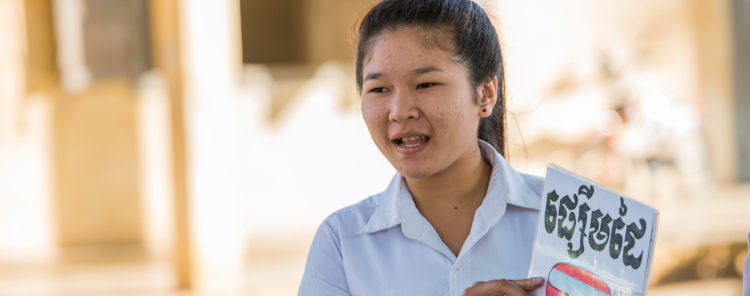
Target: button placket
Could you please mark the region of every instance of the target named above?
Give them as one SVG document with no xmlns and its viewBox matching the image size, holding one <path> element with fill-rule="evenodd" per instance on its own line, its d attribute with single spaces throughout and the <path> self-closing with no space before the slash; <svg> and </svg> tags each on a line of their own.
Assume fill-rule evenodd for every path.
<svg viewBox="0 0 750 296">
<path fill-rule="evenodd" d="M 450 295 L 454 296 L 458 296 L 462 295 L 464 290 L 470 286 L 471 281 L 471 277 L 469 267 L 464 260 L 460 260 L 455 262 L 453 266 L 450 267 L 449 274 Z"/>
<path fill-rule="evenodd" d="M 452 270 L 453 270 L 454 273 L 458 274 L 462 274 L 463 272 L 463 268 L 459 265 L 455 265 Z"/>
</svg>

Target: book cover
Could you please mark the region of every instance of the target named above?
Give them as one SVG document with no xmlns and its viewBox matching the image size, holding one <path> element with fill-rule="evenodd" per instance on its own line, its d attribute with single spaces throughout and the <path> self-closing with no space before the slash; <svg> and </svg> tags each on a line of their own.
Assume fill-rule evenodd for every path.
<svg viewBox="0 0 750 296">
<path fill-rule="evenodd" d="M 548 164 L 542 194 L 542 203 L 536 232 L 529 277 L 543 276 L 546 280 L 545 286 L 531 292 L 531 296 L 586 295 L 606 296 L 635 295 L 646 295 L 650 273 L 655 234 L 658 222 L 658 212 L 654 209 L 603 186 L 568 171 L 554 164 Z"/>
</svg>

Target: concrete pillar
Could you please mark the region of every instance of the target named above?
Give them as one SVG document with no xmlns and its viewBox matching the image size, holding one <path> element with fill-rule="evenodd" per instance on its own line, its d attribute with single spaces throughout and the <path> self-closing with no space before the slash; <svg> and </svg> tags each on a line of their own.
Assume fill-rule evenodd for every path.
<svg viewBox="0 0 750 296">
<path fill-rule="evenodd" d="M 188 200 L 193 286 L 195 292 L 200 295 L 234 295 L 239 292 L 244 238 L 240 209 L 240 198 L 252 198 L 241 195 L 240 168 L 238 107 L 240 76 L 242 68 L 239 14 L 239 1 L 227 0 L 212 1 L 196 0 L 180 1 L 184 103 L 185 143 L 187 168 L 186 173 Z"/>
<path fill-rule="evenodd" d="M 697 0 L 693 2 L 694 15 L 694 31 L 695 36 L 698 68 L 697 75 L 699 94 L 704 105 L 702 124 L 716 180 L 719 184 L 735 182 L 737 175 L 737 144 L 732 81 L 731 17 L 730 12 L 731 0 Z"/>
<path fill-rule="evenodd" d="M 40 63 L 27 63 L 27 59 L 38 57 L 37 52 L 27 49 L 27 40 L 31 42 L 38 41 L 35 28 L 26 28 L 26 21 L 34 18 L 35 14 L 27 13 L 39 9 L 37 1 L 10 0 L 0 2 L 0 261 L 18 263 L 43 262 L 54 258 L 56 251 L 52 214 L 49 141 L 50 137 L 49 100 L 45 96 L 38 94 L 27 95 L 27 73 L 33 72 Z"/>
</svg>

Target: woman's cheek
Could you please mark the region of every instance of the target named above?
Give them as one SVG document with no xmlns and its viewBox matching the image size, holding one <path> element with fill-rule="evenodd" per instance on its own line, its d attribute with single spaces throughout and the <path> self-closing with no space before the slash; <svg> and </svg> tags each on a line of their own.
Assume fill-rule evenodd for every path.
<svg viewBox="0 0 750 296">
<path fill-rule="evenodd" d="M 445 131 L 449 130 L 453 124 L 451 124 L 455 121 L 460 120 L 463 116 L 459 110 L 453 106 L 449 105 L 445 105 L 441 106 L 433 106 L 432 110 L 428 112 L 429 116 L 431 122 L 433 122 L 434 126 L 442 131 L 440 138 L 445 138 Z"/>
<path fill-rule="evenodd" d="M 387 121 L 387 113 L 384 113 L 384 108 L 377 106 L 373 104 L 367 100 L 362 100 L 362 112 L 363 118 L 371 134 L 375 137 L 375 133 L 379 133 L 383 131 L 385 122 Z"/>
</svg>

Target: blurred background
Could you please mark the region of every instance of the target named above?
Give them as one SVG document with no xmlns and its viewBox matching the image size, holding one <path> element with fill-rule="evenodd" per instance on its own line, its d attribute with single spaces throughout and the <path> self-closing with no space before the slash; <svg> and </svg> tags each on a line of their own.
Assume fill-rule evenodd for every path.
<svg viewBox="0 0 750 296">
<path fill-rule="evenodd" d="M 0 0 L 0 295 L 296 295 L 313 233 L 329 213 L 384 190 L 395 171 L 373 144 L 361 118 L 355 84 L 351 37 L 355 22 L 373 3 L 369 0 Z M 495 19 L 503 41 L 507 73 L 509 161 L 519 171 L 543 176 L 546 162 L 556 163 L 659 209 L 660 216 L 649 295 L 740 295 L 750 219 L 750 36 L 750 0 L 556 1 L 478 0 Z"/>
</svg>

